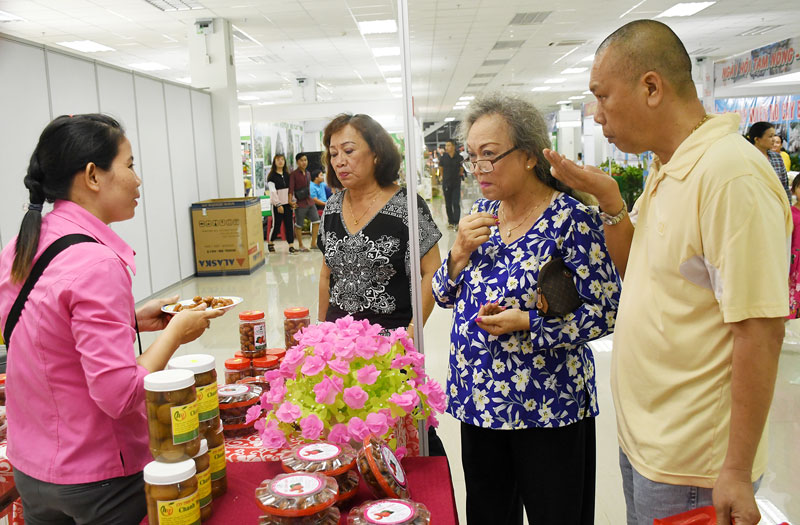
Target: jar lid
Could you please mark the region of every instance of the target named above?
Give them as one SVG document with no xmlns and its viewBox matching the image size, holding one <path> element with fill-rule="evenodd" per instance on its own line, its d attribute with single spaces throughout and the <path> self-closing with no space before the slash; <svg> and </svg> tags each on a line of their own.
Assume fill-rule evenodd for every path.
<svg viewBox="0 0 800 525">
<path fill-rule="evenodd" d="M 150 373 L 144 377 L 144 389 L 153 392 L 164 392 L 182 389 L 193 386 L 195 383 L 194 375 L 190 370 L 178 369 L 171 369 Z"/>
<path fill-rule="evenodd" d="M 274 355 L 266 355 L 268 356 L 253 359 L 253 366 L 257 368 L 269 368 L 276 367 L 279 362 L 279 358 Z"/>
<path fill-rule="evenodd" d="M 385 499 L 376 501 L 368 501 L 350 510 L 348 524 L 361 525 L 382 524 L 397 525 L 426 524 L 430 523 L 430 513 L 425 505 L 406 499 Z"/>
<path fill-rule="evenodd" d="M 252 321 L 255 320 L 264 319 L 265 315 L 263 311 L 253 310 L 249 310 L 239 313 L 239 319 L 242 320 Z"/>
<path fill-rule="evenodd" d="M 264 480 L 256 489 L 255 493 L 258 506 L 269 514 L 286 517 L 299 517 L 313 515 L 333 505 L 337 501 L 338 489 L 337 482 L 333 478 L 317 473 L 292 473 L 290 474 L 281 474 L 270 480 Z"/>
<path fill-rule="evenodd" d="M 251 367 L 251 360 L 243 358 L 234 358 L 225 360 L 225 368 L 232 370 L 243 370 L 247 369 Z"/>
<path fill-rule="evenodd" d="M 284 316 L 288 319 L 298 319 L 306 317 L 309 317 L 309 309 L 306 307 L 296 307 L 292 308 L 288 308 L 284 310 Z"/>
<path fill-rule="evenodd" d="M 219 406 L 221 410 L 250 406 L 258 402 L 263 391 L 261 387 L 256 385 L 244 384 L 233 384 L 223 385 L 218 387 Z"/>
<path fill-rule="evenodd" d="M 207 372 L 215 368 L 215 359 L 213 356 L 204 354 L 188 354 L 170 359 L 168 363 L 168 369 L 182 369 L 189 370 L 196 374 Z"/>
<path fill-rule="evenodd" d="M 353 469 L 356 465 L 357 453 L 352 447 L 346 444 L 336 444 L 331 442 L 322 441 L 311 443 L 302 443 L 282 452 L 280 457 L 284 471 L 289 472 L 319 472 L 329 476 L 337 476 Z"/>
<path fill-rule="evenodd" d="M 267 355 L 273 355 L 279 358 L 280 359 L 284 357 L 286 353 L 286 349 L 284 348 L 268 348 L 266 351 Z"/>
<path fill-rule="evenodd" d="M 207 441 L 206 439 L 201 439 L 199 452 L 193 457 L 196 458 L 205 454 L 209 452 Z"/>
<path fill-rule="evenodd" d="M 182 482 L 190 478 L 196 474 L 196 467 L 193 459 L 190 459 L 175 463 L 166 463 L 155 461 L 148 463 L 144 468 L 144 481 L 152 485 L 169 485 Z"/>
</svg>

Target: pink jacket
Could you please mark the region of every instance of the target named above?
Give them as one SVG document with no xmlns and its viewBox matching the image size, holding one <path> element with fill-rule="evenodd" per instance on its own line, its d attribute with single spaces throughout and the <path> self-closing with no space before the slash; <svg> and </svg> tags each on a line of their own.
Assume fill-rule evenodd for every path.
<svg viewBox="0 0 800 525">
<path fill-rule="evenodd" d="M 41 481 L 62 484 L 85 483 L 137 473 L 150 461 L 143 383 L 147 370 L 136 363 L 133 342 L 135 338 L 135 313 L 131 277 L 126 266 L 135 272 L 134 251 L 111 229 L 82 207 L 70 201 L 57 201 L 52 212 L 44 216 L 37 257 L 57 238 L 70 233 L 88 234 L 100 242 L 72 245 L 53 260 L 32 291 L 13 334 L 8 356 L 7 377 L 8 456 L 14 468 Z M 10 282 L 10 272 L 15 252 L 16 237 L 0 253 L 0 323 L 2 327 L 22 285 Z"/>
</svg>

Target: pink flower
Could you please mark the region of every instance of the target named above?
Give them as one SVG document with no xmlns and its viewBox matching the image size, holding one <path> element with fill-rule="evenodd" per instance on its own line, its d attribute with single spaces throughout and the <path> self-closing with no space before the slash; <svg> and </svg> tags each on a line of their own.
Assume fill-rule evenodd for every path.
<svg viewBox="0 0 800 525">
<path fill-rule="evenodd" d="M 300 418 L 302 411 L 300 407 L 289 402 L 284 402 L 275 412 L 276 417 L 281 421 L 285 423 L 291 423 Z"/>
<path fill-rule="evenodd" d="M 350 418 L 348 425 L 348 430 L 351 437 L 356 440 L 361 441 L 368 435 L 371 433 L 364 421 L 357 417 Z"/>
<path fill-rule="evenodd" d="M 437 418 L 432 414 L 431 413 L 426 420 L 426 430 L 427 430 L 431 427 L 438 428 L 439 424 L 439 422 Z"/>
<path fill-rule="evenodd" d="M 317 355 L 307 356 L 301 370 L 302 373 L 307 376 L 314 376 L 321 372 L 324 368 L 327 362 Z"/>
<path fill-rule="evenodd" d="M 329 433 L 327 438 L 329 442 L 338 443 L 349 443 L 350 439 L 350 436 L 347 425 L 343 424 L 337 424 L 332 427 Z"/>
<path fill-rule="evenodd" d="M 368 385 L 374 384 L 381 372 L 373 365 L 368 365 L 363 367 L 357 371 L 357 379 L 360 383 Z"/>
<path fill-rule="evenodd" d="M 385 414 L 379 413 L 371 413 L 367 415 L 365 422 L 371 433 L 380 436 L 384 435 L 389 429 L 388 419 Z"/>
<path fill-rule="evenodd" d="M 441 386 L 437 381 L 429 380 L 428 382 L 418 387 L 419 392 L 427 396 L 427 401 L 433 409 L 435 411 L 441 413 L 445 410 L 446 400 L 446 396 Z"/>
<path fill-rule="evenodd" d="M 264 396 L 269 404 L 276 405 L 282 402 L 287 392 L 284 379 L 283 378 L 279 378 L 270 383 L 270 389 Z"/>
<path fill-rule="evenodd" d="M 269 391 L 265 392 L 267 393 L 262 394 L 259 401 L 261 408 L 265 411 L 271 411 L 273 407 L 272 403 L 269 402 L 268 395 Z"/>
<path fill-rule="evenodd" d="M 398 369 L 410 365 L 416 368 L 422 366 L 424 362 L 424 355 L 413 350 L 404 355 L 399 355 L 392 360 L 391 367 Z"/>
<path fill-rule="evenodd" d="M 245 423 L 249 424 L 251 422 L 261 417 L 262 411 L 262 407 L 258 404 L 252 406 L 247 410 Z"/>
<path fill-rule="evenodd" d="M 284 376 L 290 377 L 294 377 L 298 365 L 302 362 L 305 357 L 305 352 L 301 349 L 296 347 L 287 351 L 281 364 L 280 369 Z"/>
<path fill-rule="evenodd" d="M 337 345 L 336 354 L 338 358 L 343 359 L 347 361 L 351 361 L 355 356 L 356 344 L 351 340 L 340 340 Z"/>
<path fill-rule="evenodd" d="M 341 359 L 334 359 L 336 360 L 331 360 L 327 363 L 329 368 L 335 372 L 345 375 L 350 372 L 350 365 L 348 362 Z"/>
<path fill-rule="evenodd" d="M 369 396 L 359 385 L 344 389 L 343 400 L 351 408 L 357 410 L 363 408 L 364 404 L 368 400 Z"/>
<path fill-rule="evenodd" d="M 255 422 L 254 427 L 259 434 L 262 434 L 265 429 L 265 424 L 266 426 L 265 420 L 266 419 L 262 418 L 260 419 L 259 419 Z"/>
<path fill-rule="evenodd" d="M 407 453 L 407 448 L 405 447 L 398 447 L 396 451 L 394 453 L 397 459 L 399 460 L 403 458 Z"/>
<path fill-rule="evenodd" d="M 319 437 L 324 427 L 322 422 L 317 415 L 312 414 L 301 420 L 299 424 L 302 432 L 301 434 L 303 438 L 310 440 L 317 440 Z"/>
<path fill-rule="evenodd" d="M 337 394 L 342 391 L 343 383 L 343 379 L 336 376 L 332 377 L 327 376 L 323 376 L 322 380 L 312 388 L 316 394 L 315 399 L 317 403 L 323 403 L 329 405 L 334 404 Z"/>
<path fill-rule="evenodd" d="M 321 342 L 314 346 L 314 354 L 319 357 L 328 362 L 334 355 L 335 348 L 332 343 L 326 342 Z"/>
<path fill-rule="evenodd" d="M 357 338 L 355 345 L 355 353 L 359 356 L 363 358 L 368 360 L 373 358 L 377 351 L 377 344 L 374 338 L 370 337 L 362 337 Z"/>
<path fill-rule="evenodd" d="M 410 413 L 417 405 L 419 401 L 419 398 L 415 390 L 410 390 L 410 391 L 400 394 L 395 393 L 387 400 L 407 413 Z"/>
<path fill-rule="evenodd" d="M 310 325 L 302 330 L 301 333 L 294 335 L 298 342 L 305 346 L 315 346 L 324 339 L 325 333 L 318 325 Z"/>
<path fill-rule="evenodd" d="M 379 413 L 380 413 L 386 416 L 388 424 L 391 426 L 395 426 L 398 422 L 398 418 L 392 417 L 390 409 L 386 408 L 379 410 L 378 414 Z"/>
<path fill-rule="evenodd" d="M 268 449 L 279 449 L 286 445 L 286 438 L 283 432 L 278 427 L 278 423 L 274 420 L 270 420 L 266 425 L 261 437 L 263 446 Z"/>
<path fill-rule="evenodd" d="M 265 378 L 268 382 L 272 383 L 274 380 L 285 377 L 281 371 L 280 369 L 273 369 L 265 373 Z"/>
<path fill-rule="evenodd" d="M 381 337 L 380 341 L 377 348 L 377 355 L 382 356 L 389 352 L 391 349 L 391 345 L 386 337 Z"/>
<path fill-rule="evenodd" d="M 336 327 L 341 331 L 345 330 L 351 326 L 354 322 L 354 318 L 350 315 L 337 319 L 335 322 Z"/>
</svg>

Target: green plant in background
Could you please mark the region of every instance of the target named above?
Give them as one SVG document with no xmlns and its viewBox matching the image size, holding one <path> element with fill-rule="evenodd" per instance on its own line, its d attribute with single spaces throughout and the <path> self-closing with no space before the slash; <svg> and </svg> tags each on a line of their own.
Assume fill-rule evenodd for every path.
<svg viewBox="0 0 800 525">
<path fill-rule="evenodd" d="M 793 171 L 800 171 L 800 154 L 790 154 L 790 159 L 791 161 L 790 166 L 790 170 Z"/>
<path fill-rule="evenodd" d="M 601 163 L 600 168 L 607 172 L 610 172 L 620 188 L 620 192 L 627 205 L 630 210 L 638 197 L 640 196 L 643 190 L 643 170 L 641 167 L 633 166 L 622 167 L 611 159 Z"/>
</svg>

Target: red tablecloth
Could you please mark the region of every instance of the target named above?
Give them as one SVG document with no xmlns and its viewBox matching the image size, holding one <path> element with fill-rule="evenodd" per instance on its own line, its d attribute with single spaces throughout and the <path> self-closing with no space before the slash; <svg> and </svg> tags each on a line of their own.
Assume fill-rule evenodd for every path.
<svg viewBox="0 0 800 525">
<path fill-rule="evenodd" d="M 257 524 L 259 515 L 264 514 L 255 503 L 254 489 L 265 479 L 271 478 L 283 472 L 278 462 L 256 463 L 252 462 L 236 463 L 227 463 L 228 493 L 214 503 L 213 517 L 204 525 L 218 525 L 227 524 L 248 525 Z M 402 460 L 407 476 L 412 499 L 424 504 L 432 514 L 432 525 L 458 525 L 458 520 L 450 473 L 446 459 L 442 457 L 409 457 Z M 362 479 L 358 494 L 354 501 L 353 505 L 343 508 L 341 524 L 345 524 L 347 512 L 350 507 L 374 498 Z"/>
</svg>

